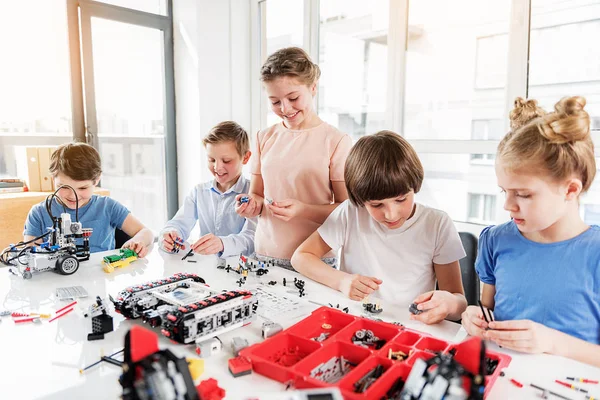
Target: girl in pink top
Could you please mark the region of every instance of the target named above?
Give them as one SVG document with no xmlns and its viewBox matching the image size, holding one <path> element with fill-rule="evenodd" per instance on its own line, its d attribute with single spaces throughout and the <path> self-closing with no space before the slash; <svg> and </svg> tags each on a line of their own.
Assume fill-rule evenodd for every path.
<svg viewBox="0 0 600 400">
<path fill-rule="evenodd" d="M 261 70 L 261 77 L 275 114 L 281 118 L 282 122 L 258 132 L 254 140 L 251 161 L 252 176 L 249 194 L 237 195 L 236 211 L 242 216 L 249 218 L 259 216 L 255 239 L 256 258 L 261 261 L 275 261 L 276 265 L 292 269 L 290 259 L 296 248 L 317 229 L 337 206 L 348 198 L 344 180 L 344 165 L 352 144 L 350 137 L 320 119 L 314 109 L 314 103 L 320 71 L 318 66 L 312 62 L 304 50 L 294 47 L 281 49 L 269 56 Z M 327 254 L 324 260 L 332 265 L 336 262 L 333 254 Z M 249 198 L 248 203 L 238 201 L 245 196 Z"/>
</svg>

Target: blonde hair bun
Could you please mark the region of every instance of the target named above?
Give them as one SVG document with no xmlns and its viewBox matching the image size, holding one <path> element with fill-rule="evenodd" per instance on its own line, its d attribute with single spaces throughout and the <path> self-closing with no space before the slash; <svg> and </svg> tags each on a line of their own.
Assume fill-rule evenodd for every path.
<svg viewBox="0 0 600 400">
<path fill-rule="evenodd" d="M 539 117 L 546 115 L 546 111 L 539 107 L 537 101 L 533 99 L 526 100 L 520 97 L 517 97 L 514 102 L 514 107 L 509 114 L 510 122 L 510 127 L 513 131 L 525 125 L 532 120 Z"/>
<path fill-rule="evenodd" d="M 538 125 L 540 132 L 550 143 L 561 144 L 586 140 L 590 135 L 590 119 L 589 115 L 584 109 L 586 102 L 585 98 L 580 96 L 575 96 L 571 97 L 563 97 L 555 106 L 555 112 L 549 114 L 543 118 Z"/>
</svg>

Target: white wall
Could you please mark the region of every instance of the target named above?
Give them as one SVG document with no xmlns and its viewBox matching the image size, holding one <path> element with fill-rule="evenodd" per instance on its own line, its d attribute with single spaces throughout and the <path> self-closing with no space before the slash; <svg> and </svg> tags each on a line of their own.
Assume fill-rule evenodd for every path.
<svg viewBox="0 0 600 400">
<path fill-rule="evenodd" d="M 191 188 L 196 184 L 210 179 L 211 175 L 206 168 L 206 158 L 201 141 L 203 136 L 215 125 L 224 120 L 234 120 L 250 132 L 251 121 L 250 4 L 250 0 L 175 0 L 173 4 L 175 81 L 179 201 L 180 205 Z"/>
</svg>

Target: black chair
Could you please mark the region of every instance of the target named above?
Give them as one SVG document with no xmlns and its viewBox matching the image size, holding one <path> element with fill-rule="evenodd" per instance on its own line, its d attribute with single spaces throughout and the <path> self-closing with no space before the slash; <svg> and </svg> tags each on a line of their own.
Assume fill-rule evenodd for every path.
<svg viewBox="0 0 600 400">
<path fill-rule="evenodd" d="M 120 249 L 124 243 L 128 241 L 131 237 L 121 230 L 117 228 L 115 230 L 115 249 Z"/>
<path fill-rule="evenodd" d="M 460 267 L 465 295 L 468 305 L 477 305 L 480 297 L 480 282 L 475 269 L 475 263 L 477 255 L 478 240 L 476 236 L 467 232 L 458 232 L 467 257 L 460 260 Z"/>
</svg>

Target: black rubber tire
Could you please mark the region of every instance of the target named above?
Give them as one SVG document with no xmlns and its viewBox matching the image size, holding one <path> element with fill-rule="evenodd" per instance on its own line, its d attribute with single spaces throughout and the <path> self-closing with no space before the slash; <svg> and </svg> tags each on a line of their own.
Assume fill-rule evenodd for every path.
<svg viewBox="0 0 600 400">
<path fill-rule="evenodd" d="M 74 273 L 78 270 L 79 266 L 79 260 L 75 257 L 71 255 L 67 255 L 59 258 L 56 263 L 56 270 L 59 274 L 66 275 L 70 275 Z"/>
</svg>

